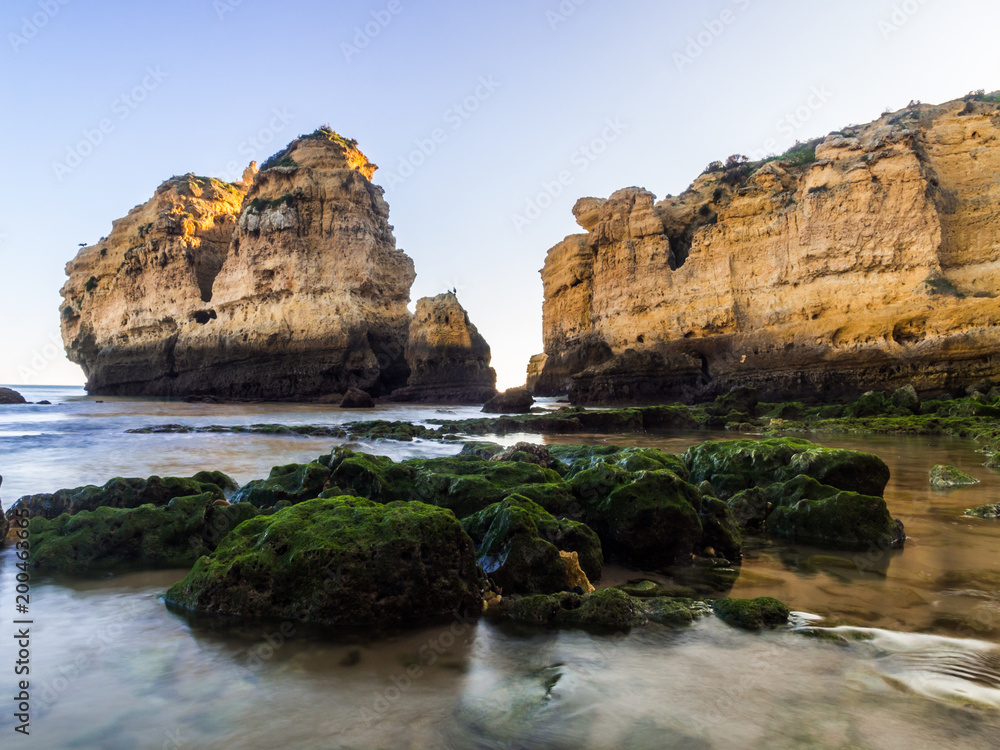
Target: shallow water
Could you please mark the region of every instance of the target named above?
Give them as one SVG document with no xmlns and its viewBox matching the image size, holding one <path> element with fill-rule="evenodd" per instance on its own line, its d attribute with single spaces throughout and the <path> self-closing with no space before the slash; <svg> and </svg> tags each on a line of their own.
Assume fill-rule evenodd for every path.
<svg viewBox="0 0 1000 750">
<path fill-rule="evenodd" d="M 735 596 L 775 595 L 797 610 L 822 616 L 823 639 L 786 631 L 754 635 L 731 629 L 709 617 L 681 633 L 651 627 L 616 636 L 528 631 L 495 622 L 454 623 L 376 640 L 344 640 L 287 623 L 228 626 L 187 620 L 167 611 L 158 596 L 185 571 L 119 575 L 87 580 L 37 578 L 32 583 L 32 736 L 17 746 L 56 748 L 271 748 L 697 748 L 995 747 L 1000 738 L 1000 524 L 961 516 L 963 509 L 1000 499 L 1000 474 L 984 468 L 975 444 L 954 439 L 812 437 L 824 445 L 868 450 L 882 456 L 893 474 L 885 497 L 893 514 L 905 522 L 909 539 L 903 552 L 833 552 L 759 538 L 748 540 L 746 557 L 732 591 Z M 265 475 L 271 465 L 307 459 L 329 450 L 338 440 L 237 434 L 124 435 L 127 428 L 151 424 L 335 423 L 372 418 L 372 413 L 302 405 L 209 405 L 82 397 L 79 391 L 21 389 L 29 400 L 52 399 L 53 406 L 2 407 L 0 414 L 0 471 L 7 503 L 24 493 L 105 480 L 115 475 L 186 474 L 202 469 L 223 469 L 242 481 Z M 8 747 L 11 725 L 14 556 L 9 548 L 0 558 L 0 734 Z M 677 452 L 698 441 L 732 434 L 689 433 L 668 435 L 509 436 L 502 438 L 649 445 Z M 927 472 L 935 462 L 957 465 L 983 481 L 975 487 L 939 495 L 928 488 Z M 418 420 L 476 415 L 476 409 L 392 406 L 378 409 L 378 418 Z M 453 453 L 457 447 L 420 441 L 363 446 L 399 458 Z M 631 575 L 611 568 L 609 582 Z"/>
</svg>

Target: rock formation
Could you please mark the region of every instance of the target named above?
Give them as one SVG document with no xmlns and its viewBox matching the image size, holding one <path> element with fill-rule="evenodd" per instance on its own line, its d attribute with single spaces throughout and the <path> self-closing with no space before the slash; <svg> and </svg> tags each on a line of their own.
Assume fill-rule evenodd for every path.
<svg viewBox="0 0 1000 750">
<path fill-rule="evenodd" d="M 455 295 L 451 292 L 418 300 L 415 314 L 410 324 L 405 358 L 410 370 L 408 386 L 392 393 L 393 400 L 453 403 L 482 403 L 496 396 L 496 373 L 490 366 L 491 354 L 489 345 L 479 333 Z"/>
<path fill-rule="evenodd" d="M 23 404 L 27 403 L 23 396 L 17 391 L 4 387 L 0 387 L 0 404 L 4 405 L 17 404 Z"/>
<path fill-rule="evenodd" d="M 576 403 L 705 398 L 744 385 L 759 388 L 762 399 L 841 397 L 913 383 L 921 393 L 944 392 L 1000 372 L 1000 121 L 1000 96 L 976 94 L 939 106 L 915 104 L 864 126 L 852 126 L 760 164 L 737 158 L 711 165 L 682 195 L 658 201 L 648 190 L 627 187 L 606 199 L 584 198 L 573 209 L 586 234 L 572 235 L 550 250 L 541 273 L 544 287 L 543 328 L 545 355 L 529 373 L 536 395 L 569 393 Z"/>
<path fill-rule="evenodd" d="M 189 175 L 165 181 L 151 199 L 114 224 L 111 236 L 84 250 L 66 267 L 70 278 L 63 289 L 62 328 L 69 358 L 84 367 L 90 393 L 172 396 L 210 395 L 230 398 L 289 399 L 344 392 L 354 386 L 378 397 L 406 384 L 409 369 L 404 358 L 410 315 L 406 308 L 414 275 L 412 260 L 396 248 L 382 189 L 369 182 L 376 167 L 350 142 L 325 128 L 296 140 L 238 185 Z"/>
</svg>

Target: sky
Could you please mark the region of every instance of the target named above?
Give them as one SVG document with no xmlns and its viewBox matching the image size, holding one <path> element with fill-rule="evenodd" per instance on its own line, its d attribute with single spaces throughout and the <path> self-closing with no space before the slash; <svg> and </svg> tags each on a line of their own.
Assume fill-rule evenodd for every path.
<svg viewBox="0 0 1000 750">
<path fill-rule="evenodd" d="M 397 243 L 416 263 L 412 300 L 453 288 L 490 345 L 501 388 L 523 384 L 528 357 L 542 350 L 540 269 L 549 248 L 579 229 L 570 210 L 580 196 L 606 197 L 621 187 L 642 186 L 661 197 L 682 192 L 709 162 L 736 153 L 759 157 L 920 100 L 938 104 L 977 89 L 1000 90 L 1000 4 L 994 0 L 680 1 L 658 0 L 364 0 L 352 2 L 292 0 L 4 0 L 0 15 L 0 141 L 4 160 L 0 188 L 0 384 L 83 384 L 83 372 L 65 358 L 59 334 L 60 287 L 78 246 L 109 234 L 112 221 L 147 200 L 164 179 L 188 172 L 236 180 L 251 159 L 261 162 L 298 136 L 326 123 L 358 145 L 380 168 L 372 181 L 385 187 Z"/>
</svg>

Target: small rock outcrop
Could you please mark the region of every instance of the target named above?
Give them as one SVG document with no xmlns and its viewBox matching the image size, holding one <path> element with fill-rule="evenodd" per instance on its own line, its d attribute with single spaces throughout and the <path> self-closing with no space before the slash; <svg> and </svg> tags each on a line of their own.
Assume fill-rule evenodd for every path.
<svg viewBox="0 0 1000 750">
<path fill-rule="evenodd" d="M 10 522 L 3 511 L 2 502 L 0 502 L 0 548 L 4 547 L 7 535 L 10 529 Z M 0 485 L 2 485 L 3 477 L 0 475 Z"/>
<path fill-rule="evenodd" d="M 24 404 L 27 403 L 23 396 L 15 390 L 4 387 L 0 387 L 0 405 Z"/>
<path fill-rule="evenodd" d="M 932 489 L 939 490 L 945 490 L 979 484 L 979 480 L 964 472 L 954 467 L 943 465 L 936 465 L 930 470 L 929 477 L 929 482 Z"/>
<path fill-rule="evenodd" d="M 511 388 L 491 399 L 484 405 L 482 411 L 486 413 L 528 413 L 535 402 L 529 391 L 524 388 Z"/>
<path fill-rule="evenodd" d="M 496 396 L 496 373 L 490 365 L 491 353 L 489 345 L 479 333 L 454 293 L 450 292 L 418 300 L 415 314 L 410 324 L 405 357 L 410 370 L 410 376 L 406 387 L 393 392 L 392 397 L 395 401 L 436 402 L 447 403 L 484 403 Z"/>
<path fill-rule="evenodd" d="M 69 279 L 63 289 L 62 330 L 69 357 L 84 368 L 90 393 L 157 396 L 209 395 L 228 398 L 295 399 L 342 393 L 355 386 L 379 397 L 405 385 L 409 372 L 404 355 L 411 316 L 406 308 L 414 275 L 413 261 L 396 247 L 382 190 L 370 181 L 376 168 L 352 142 L 325 128 L 296 140 L 237 185 L 187 174 L 164 182 L 151 199 L 114 224 L 110 237 L 82 250 L 66 267 Z"/>
<path fill-rule="evenodd" d="M 1000 275 L 997 271 L 1000 221 L 1000 98 L 976 94 L 938 106 L 916 104 L 866 125 L 852 126 L 796 147 L 780 157 L 756 163 L 737 157 L 714 163 L 681 194 L 660 200 L 639 186 L 619 190 L 606 199 L 583 198 L 573 211 L 585 233 L 570 236 L 549 250 L 542 271 L 544 356 L 532 360 L 528 376 L 535 395 L 569 394 L 574 403 L 653 402 L 708 399 L 737 386 L 757 387 L 763 401 L 851 398 L 872 389 L 888 393 L 912 383 L 915 392 L 898 393 L 899 407 L 912 409 L 921 396 L 953 391 L 1000 373 Z"/>
<path fill-rule="evenodd" d="M 357 388 L 350 388 L 343 397 L 340 403 L 340 408 L 353 409 L 369 409 L 375 407 L 375 403 L 371 396 L 366 392 Z"/>
</svg>

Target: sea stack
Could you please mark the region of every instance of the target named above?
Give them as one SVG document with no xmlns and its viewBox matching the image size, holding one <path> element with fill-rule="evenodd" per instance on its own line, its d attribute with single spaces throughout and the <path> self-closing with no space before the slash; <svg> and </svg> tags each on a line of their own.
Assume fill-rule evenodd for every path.
<svg viewBox="0 0 1000 750">
<path fill-rule="evenodd" d="M 480 334 L 453 292 L 418 299 L 415 314 L 410 325 L 405 359 L 411 371 L 408 386 L 393 393 L 393 400 L 450 403 L 482 403 L 496 396 L 496 373 L 490 365 L 491 351 L 487 342 Z"/>
<path fill-rule="evenodd" d="M 296 140 L 237 185 L 187 174 L 164 182 L 151 199 L 114 224 L 110 237 L 82 250 L 66 269 L 70 278 L 63 289 L 62 330 L 69 357 L 84 368 L 90 393 L 113 395 L 182 396 L 206 395 L 240 399 L 299 399 L 345 392 L 354 386 L 378 397 L 406 385 L 408 374 L 405 353 L 410 316 L 406 308 L 415 274 L 412 260 L 396 247 L 382 190 L 370 181 L 376 168 L 355 145 L 326 127 Z"/>
<path fill-rule="evenodd" d="M 714 163 L 681 195 L 660 200 L 642 187 L 625 188 L 605 199 L 584 198 L 573 211 L 585 233 L 570 236 L 549 251 L 542 272 L 544 358 L 534 359 L 528 374 L 536 396 L 568 393 L 576 403 L 629 403 L 710 398 L 737 386 L 754 386 L 764 400 L 834 399 L 912 384 L 923 394 L 942 393 L 1000 373 L 1000 181 L 1000 107 L 995 96 L 973 95 L 938 106 L 915 104 L 866 125 L 849 127 L 760 163 L 737 157 Z"/>
</svg>

